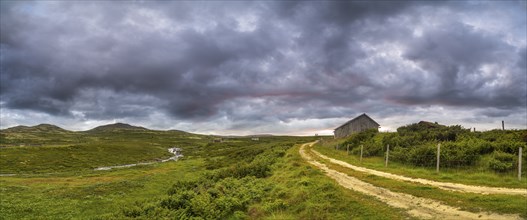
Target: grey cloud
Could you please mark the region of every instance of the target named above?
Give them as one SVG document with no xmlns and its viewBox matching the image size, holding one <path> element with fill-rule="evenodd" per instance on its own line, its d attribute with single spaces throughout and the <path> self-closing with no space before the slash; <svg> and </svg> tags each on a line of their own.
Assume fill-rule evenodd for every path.
<svg viewBox="0 0 527 220">
<path fill-rule="evenodd" d="M 511 65 L 510 61 L 515 59 L 514 47 L 494 37 L 484 33 L 480 33 L 469 26 L 457 23 L 450 23 L 448 27 L 441 27 L 436 30 L 428 32 L 423 36 L 412 41 L 406 52 L 405 57 L 417 63 L 424 71 L 434 74 L 439 80 L 434 88 L 420 88 L 420 82 L 414 81 L 412 90 L 417 91 L 423 89 L 432 90 L 431 95 L 414 94 L 408 93 L 400 97 L 394 97 L 404 102 L 413 104 L 422 103 L 434 103 L 457 106 L 477 106 L 488 107 L 492 106 L 501 107 L 512 107 L 525 106 L 526 101 L 524 96 L 518 96 L 518 94 L 525 94 L 525 87 L 520 86 L 511 91 L 511 86 L 526 79 L 525 73 L 512 70 L 504 74 L 506 79 L 502 85 L 494 86 L 489 86 L 489 81 L 498 80 L 499 73 L 485 72 L 484 68 L 494 65 L 500 67 L 492 71 L 500 71 L 500 68 L 509 68 Z"/>
<path fill-rule="evenodd" d="M 524 73 L 527 72 L 527 47 L 524 47 L 520 49 L 518 53 L 519 55 L 517 64 L 520 69 L 519 71 Z"/>
<path fill-rule="evenodd" d="M 427 105 L 510 109 L 514 112 L 526 108 L 525 86 L 516 82 L 526 82 L 526 48 L 510 44 L 497 33 L 486 32 L 464 23 L 455 17 L 465 9 L 465 3 L 431 2 L 289 2 L 87 2 L 40 2 L 2 3 L 0 25 L 1 100 L 6 108 L 31 110 L 66 117 L 78 117 L 79 111 L 84 119 L 108 120 L 116 118 L 147 118 L 152 114 L 167 114 L 177 120 L 204 122 L 225 118 L 232 123 L 232 129 L 249 128 L 257 124 L 286 122 L 305 119 L 331 119 L 369 112 L 382 116 L 403 112 L 409 107 Z M 450 11 L 453 18 L 437 21 L 437 7 Z M 412 35 L 417 28 L 423 31 L 421 36 Z M 426 25 L 430 21 L 438 25 Z M 501 75 L 491 73 L 500 70 Z M 244 31 L 243 25 L 251 27 Z"/>
<path fill-rule="evenodd" d="M 154 34 L 135 32 L 135 36 L 127 35 L 126 27 L 116 27 L 114 37 L 110 36 L 81 36 L 88 31 L 72 27 L 74 31 L 81 31 L 80 36 L 66 36 L 66 40 L 74 41 L 66 48 L 61 48 L 57 40 L 49 39 L 50 46 L 44 44 L 40 47 L 26 46 L 21 48 L 27 55 L 10 59 L 2 60 L 8 68 L 2 75 L 5 79 L 2 88 L 7 91 L 15 81 L 21 84 L 31 79 L 32 87 L 24 87 L 26 92 L 4 97 L 9 107 L 20 108 L 39 108 L 43 99 L 49 99 L 66 102 L 77 96 L 78 91 L 85 88 L 102 88 L 117 91 L 152 95 L 174 100 L 167 109 L 180 117 L 214 115 L 214 100 L 229 95 L 229 91 L 207 87 L 210 82 L 221 76 L 214 74 L 226 62 L 235 62 L 241 59 L 251 59 L 267 53 L 277 44 L 269 41 L 271 36 L 265 32 L 252 34 L 238 34 L 228 27 L 221 25 L 203 33 L 199 33 L 194 30 L 184 30 L 176 37 L 165 37 Z M 67 111 L 67 105 L 55 105 L 51 102 L 41 109 L 51 113 Z M 66 53 L 68 57 L 58 57 L 54 60 L 45 59 L 41 51 L 56 51 L 60 53 Z M 40 32 L 52 32 L 56 26 L 51 25 L 47 27 L 41 27 Z M 106 46 L 114 44 L 111 48 L 100 50 Z M 35 80 L 43 77 L 44 83 Z M 85 66 L 84 62 L 89 62 L 94 64 Z M 50 63 L 56 63 L 58 67 L 50 66 Z M 128 37 L 136 38 L 130 41 L 126 41 Z M 73 31 L 69 31 L 66 35 L 70 35 Z M 9 56 L 11 51 L 7 51 Z"/>
<path fill-rule="evenodd" d="M 491 108 L 487 108 L 478 111 L 478 115 L 483 115 L 487 117 L 494 118 L 500 118 L 504 117 L 517 113 L 517 110 L 513 109 L 501 109 Z"/>
</svg>

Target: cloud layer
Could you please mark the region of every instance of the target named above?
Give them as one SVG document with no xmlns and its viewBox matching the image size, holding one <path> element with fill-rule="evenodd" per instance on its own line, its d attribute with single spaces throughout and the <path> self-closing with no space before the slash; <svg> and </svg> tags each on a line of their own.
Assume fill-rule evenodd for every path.
<svg viewBox="0 0 527 220">
<path fill-rule="evenodd" d="M 88 2 L 24 2 L 1 2 L 0 37 L 0 88 L 2 127 L 23 123 L 37 123 L 41 120 L 79 129 L 94 124 L 117 120 L 144 124 L 157 128 L 175 128 L 200 132 L 230 133 L 307 133 L 327 130 L 363 112 L 370 114 L 386 127 L 391 128 L 420 120 L 436 120 L 447 123 L 487 127 L 503 119 L 510 120 L 513 127 L 525 128 L 527 121 L 526 1 L 494 2 L 311 2 Z"/>
</svg>

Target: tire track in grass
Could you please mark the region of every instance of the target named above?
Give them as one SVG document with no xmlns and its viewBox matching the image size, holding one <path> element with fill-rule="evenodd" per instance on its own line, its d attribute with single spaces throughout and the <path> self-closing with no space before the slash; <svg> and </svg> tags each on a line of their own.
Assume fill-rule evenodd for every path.
<svg viewBox="0 0 527 220">
<path fill-rule="evenodd" d="M 527 196 L 527 189 L 513 188 L 490 187 L 484 186 L 467 185 L 463 184 L 447 182 L 440 182 L 426 179 L 418 178 L 413 178 L 380 171 L 352 165 L 346 162 L 328 157 L 324 155 L 313 149 L 309 149 L 317 156 L 330 161 L 331 163 L 335 164 L 358 171 L 400 181 L 404 181 L 423 184 L 433 186 L 445 190 L 461 192 L 477 193 L 482 194 L 499 194 L 516 195 L 520 195 Z"/>
<path fill-rule="evenodd" d="M 326 175 L 337 181 L 340 185 L 346 188 L 357 191 L 364 194 L 372 196 L 393 207 L 405 209 L 410 215 L 420 218 L 427 219 L 511 219 L 521 219 L 519 215 L 507 214 L 500 214 L 483 212 L 475 213 L 460 210 L 459 208 L 445 205 L 435 200 L 413 196 L 408 194 L 394 192 L 381 187 L 378 187 L 355 178 L 348 175 L 329 168 L 325 165 L 315 160 L 305 152 L 305 146 L 312 146 L 315 142 L 307 143 L 302 145 L 299 151 L 300 155 L 309 163 L 318 168 L 324 171 Z"/>
</svg>

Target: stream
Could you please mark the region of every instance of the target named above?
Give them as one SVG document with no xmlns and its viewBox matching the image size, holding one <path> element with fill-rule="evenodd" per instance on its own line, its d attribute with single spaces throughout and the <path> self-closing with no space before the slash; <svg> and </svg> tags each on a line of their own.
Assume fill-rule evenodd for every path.
<svg viewBox="0 0 527 220">
<path fill-rule="evenodd" d="M 179 148 L 169 148 L 168 151 L 173 154 L 175 155 L 171 157 L 170 158 L 159 161 L 149 162 L 136 163 L 132 164 L 120 165 L 112 166 L 100 167 L 93 169 L 98 171 L 101 170 L 108 170 L 120 168 L 127 168 L 142 165 L 148 165 L 157 163 L 161 163 L 171 161 L 176 161 L 180 158 L 178 157 L 183 157 L 182 153 L 181 155 L 181 149 Z"/>
<path fill-rule="evenodd" d="M 136 163 L 132 164 L 120 165 L 112 166 L 100 167 L 93 169 L 97 171 L 104 170 L 108 170 L 120 168 L 127 168 L 142 165 L 148 165 L 157 163 L 161 163 L 171 161 L 177 161 L 180 157 L 184 157 L 181 153 L 181 149 L 179 148 L 170 148 L 167 150 L 171 153 L 175 155 L 171 157 L 170 158 L 158 161 L 148 162 Z M 1 174 L 0 172 L 0 177 L 20 176 L 21 175 L 30 175 L 28 174 Z M 56 173 L 40 173 L 43 174 L 58 174 Z"/>
</svg>

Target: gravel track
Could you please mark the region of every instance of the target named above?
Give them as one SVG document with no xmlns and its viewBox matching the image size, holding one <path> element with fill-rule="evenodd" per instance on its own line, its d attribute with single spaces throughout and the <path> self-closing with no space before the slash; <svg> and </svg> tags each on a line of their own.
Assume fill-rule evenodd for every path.
<svg viewBox="0 0 527 220">
<path fill-rule="evenodd" d="M 309 163 L 318 168 L 324 171 L 326 175 L 335 180 L 342 186 L 349 189 L 368 195 L 372 196 L 389 205 L 396 208 L 402 208 L 409 214 L 415 217 L 423 219 L 507 219 L 522 219 L 519 215 L 509 214 L 501 214 L 485 212 L 474 213 L 460 210 L 459 208 L 445 205 L 438 201 L 426 198 L 418 197 L 403 193 L 394 192 L 384 188 L 375 186 L 371 184 L 332 169 L 317 161 L 308 154 L 306 153 L 305 146 L 312 146 L 315 142 L 307 143 L 302 145 L 299 151 L 300 155 Z"/>
<path fill-rule="evenodd" d="M 445 190 L 463 192 L 485 194 L 497 194 L 520 195 L 527 196 L 527 189 L 515 188 L 510 188 L 492 187 L 482 186 L 468 185 L 456 183 L 445 182 L 441 182 L 425 179 L 417 178 L 413 178 L 375 170 L 357 166 L 347 163 L 343 161 L 334 159 L 326 156 L 320 153 L 315 150 L 311 149 L 314 154 L 335 164 L 358 171 L 395 180 L 411 182 L 423 184 L 433 186 Z"/>
</svg>

